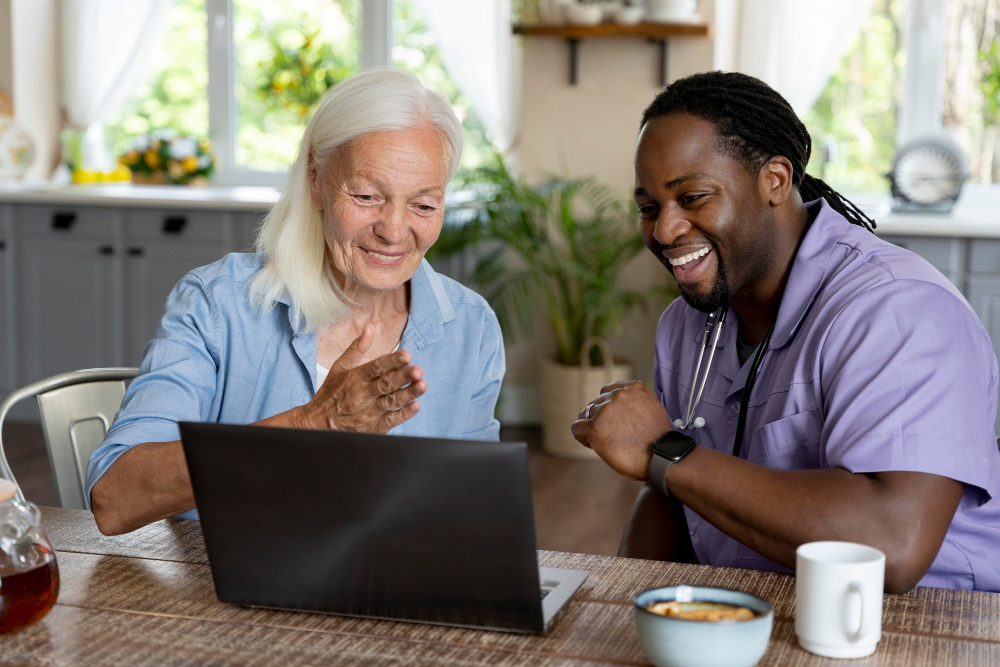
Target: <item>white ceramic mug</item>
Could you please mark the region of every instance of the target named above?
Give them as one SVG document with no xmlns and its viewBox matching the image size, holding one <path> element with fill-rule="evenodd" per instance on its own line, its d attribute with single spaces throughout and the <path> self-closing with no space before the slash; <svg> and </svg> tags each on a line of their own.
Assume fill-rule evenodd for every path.
<svg viewBox="0 0 1000 667">
<path fill-rule="evenodd" d="M 885 554 L 874 548 L 856 543 L 828 541 L 803 544 L 796 550 L 796 601 L 795 628 L 800 646 L 811 653 L 831 658 L 859 658 L 873 653 L 881 636 L 882 606 L 884 584 Z"/>
</svg>

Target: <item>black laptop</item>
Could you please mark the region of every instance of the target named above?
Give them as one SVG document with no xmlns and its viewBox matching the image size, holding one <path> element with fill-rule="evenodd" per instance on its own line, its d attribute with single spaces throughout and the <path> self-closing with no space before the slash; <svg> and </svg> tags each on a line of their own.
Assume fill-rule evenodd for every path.
<svg viewBox="0 0 1000 667">
<path fill-rule="evenodd" d="M 521 632 L 545 632 L 556 615 L 587 577 L 588 572 L 537 567 L 527 450 L 524 443 L 467 441 L 183 422 L 179 424 L 218 599 L 235 604 Z"/>
</svg>

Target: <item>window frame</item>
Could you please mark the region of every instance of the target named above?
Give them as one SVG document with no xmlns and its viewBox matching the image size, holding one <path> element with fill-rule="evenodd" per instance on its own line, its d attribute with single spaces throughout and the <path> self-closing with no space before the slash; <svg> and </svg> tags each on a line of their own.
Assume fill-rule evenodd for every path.
<svg viewBox="0 0 1000 667">
<path fill-rule="evenodd" d="M 897 127 L 896 145 L 897 150 L 910 141 L 931 134 L 943 132 L 944 74 L 945 70 L 947 18 L 948 0 L 909 0 L 907 12 L 906 58 L 903 95 Z"/>
<path fill-rule="evenodd" d="M 283 187 L 287 181 L 287 171 L 267 171 L 242 168 L 236 165 L 235 156 L 238 108 L 235 93 L 236 67 L 233 34 L 235 9 L 233 0 L 206 0 L 208 71 L 208 123 L 216 164 L 212 180 L 214 184 L 225 186 L 246 186 Z M 393 0 L 361 0 L 360 53 L 360 65 L 362 69 L 392 66 L 391 54 L 393 38 Z"/>
</svg>

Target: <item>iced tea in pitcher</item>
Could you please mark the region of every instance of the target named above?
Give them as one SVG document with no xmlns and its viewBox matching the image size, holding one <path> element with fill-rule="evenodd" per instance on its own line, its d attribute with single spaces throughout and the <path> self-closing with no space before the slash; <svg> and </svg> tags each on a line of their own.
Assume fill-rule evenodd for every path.
<svg viewBox="0 0 1000 667">
<path fill-rule="evenodd" d="M 41 527 L 39 511 L 34 504 L 17 499 L 17 486 L 8 480 L 0 479 L 0 634 L 12 633 L 36 622 L 45 616 L 56 602 L 59 588 L 59 578 L 55 555 L 47 536 Z"/>
</svg>

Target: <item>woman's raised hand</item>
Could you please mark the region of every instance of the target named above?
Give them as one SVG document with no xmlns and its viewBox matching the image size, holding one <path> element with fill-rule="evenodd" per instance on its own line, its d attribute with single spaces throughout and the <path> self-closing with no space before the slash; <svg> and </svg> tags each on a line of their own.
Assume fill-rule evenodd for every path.
<svg viewBox="0 0 1000 667">
<path fill-rule="evenodd" d="M 408 351 L 398 350 L 359 366 L 360 362 L 374 340 L 374 328 L 367 324 L 363 331 L 332 366 L 324 383 L 310 402 L 300 408 L 298 426 L 303 428 L 340 430 L 383 434 L 416 414 L 421 406 L 415 400 L 426 391 L 422 368 L 408 365 L 412 359 Z"/>
</svg>

